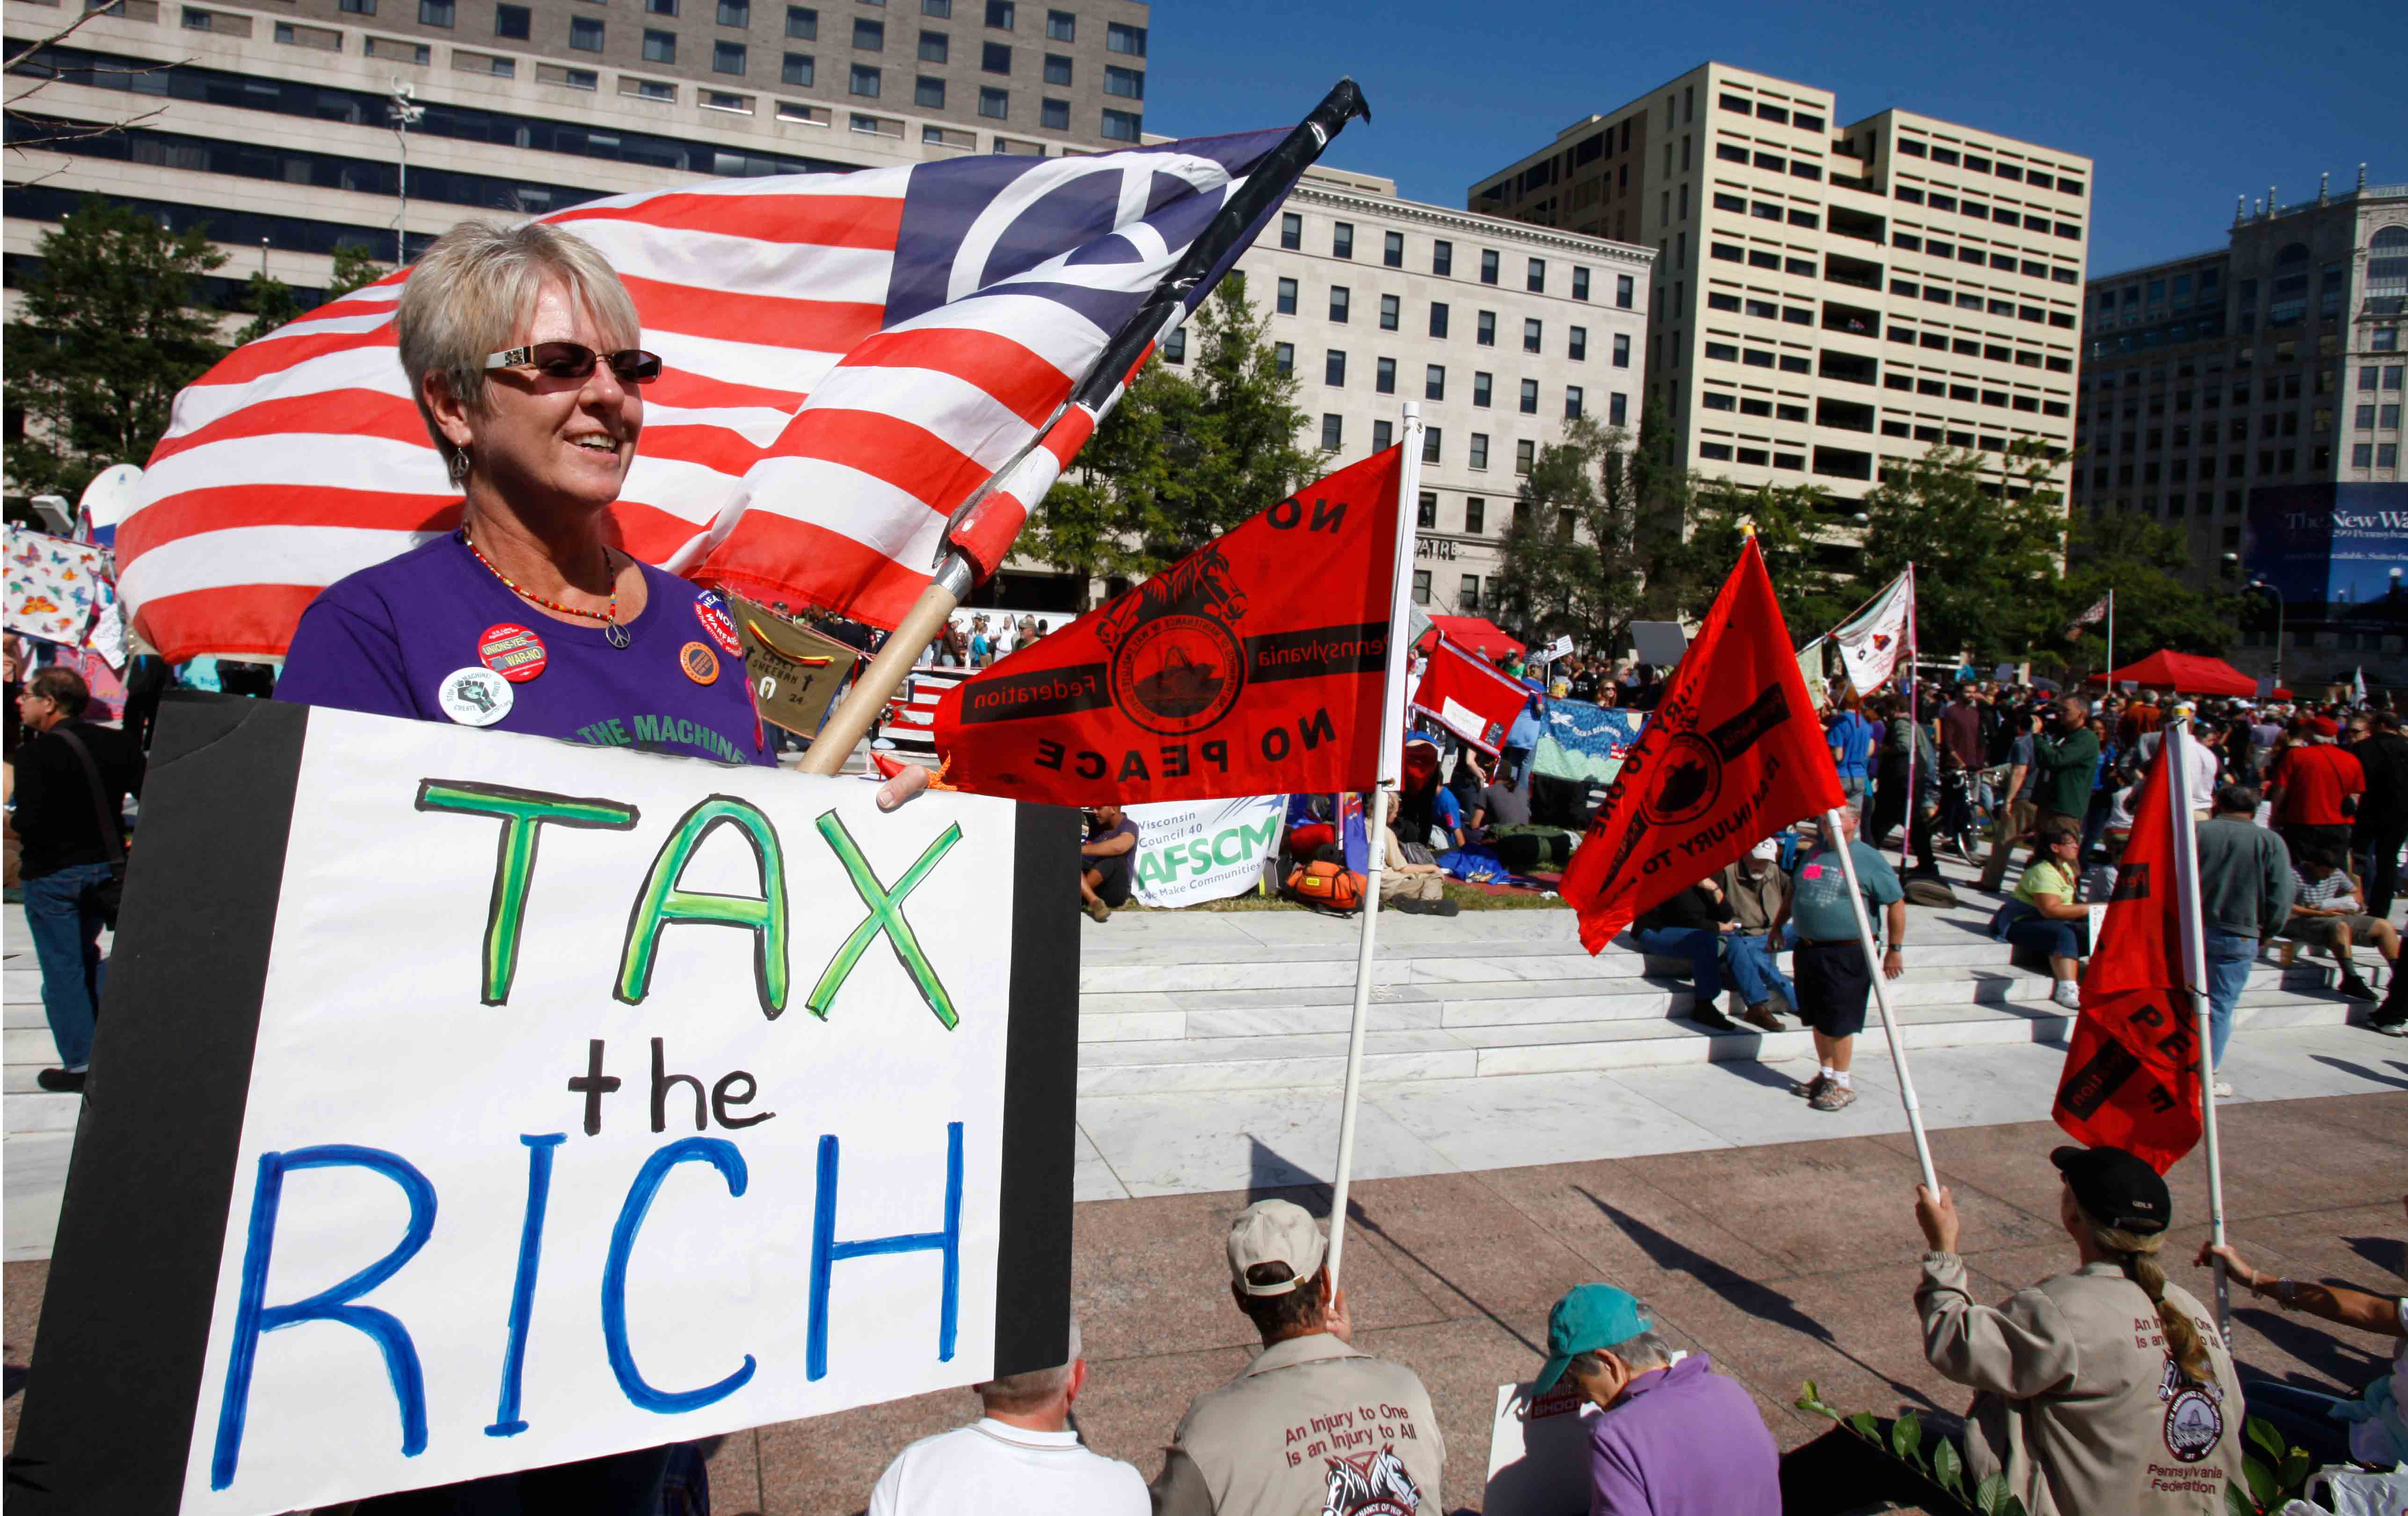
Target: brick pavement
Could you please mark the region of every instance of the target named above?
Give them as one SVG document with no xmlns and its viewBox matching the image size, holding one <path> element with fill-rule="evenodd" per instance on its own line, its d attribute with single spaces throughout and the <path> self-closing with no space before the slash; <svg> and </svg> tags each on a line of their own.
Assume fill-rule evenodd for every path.
<svg viewBox="0 0 2408 1516">
<path fill-rule="evenodd" d="M 1886 1135 L 1367 1181 L 1355 1187 L 1359 1228 L 1346 1254 L 1359 1346 L 1412 1366 L 1429 1384 L 1450 1451 L 1445 1495 L 1451 1509 L 1478 1509 L 1495 1386 L 1532 1372 L 1549 1303 L 1569 1284 L 1602 1278 L 1636 1291 L 1683 1345 L 1704 1350 L 1751 1391 L 1784 1449 L 1815 1437 L 1820 1425 L 1789 1408 L 1803 1379 L 1815 1378 L 1831 1402 L 1854 1409 L 1954 1413 L 1966 1398 L 1922 1363 L 1910 1296 L 1921 1245 L 1910 1213 L 1915 1163 L 1906 1136 Z M 1190 1396 L 1232 1376 L 1250 1357 L 1249 1329 L 1226 1298 L 1220 1235 L 1247 1192 L 1092 1202 L 1077 1209 L 1077 1294 L 1094 1373 L 1078 1419 L 1092 1446 L 1154 1474 L 1163 1444 Z M 2290 1274 L 2397 1290 L 2408 1274 L 2400 1196 L 2408 1136 L 2408 1092 L 2244 1104 L 2225 1109 L 2229 1230 L 2254 1259 Z M 714 1509 L 724 1516 L 840 1516 L 860 1510 L 877 1473 L 903 1443 L 973 1416 L 974 1398 L 956 1391 L 722 1438 L 713 1451 Z M 2055 1223 L 2054 1127 L 2037 1123 L 1934 1132 L 1935 1160 L 1960 1200 L 1968 1258 L 1993 1297 L 2070 1264 L 2071 1249 Z M 2371 1337 L 2344 1339 L 2245 1302 L 2235 1310 L 2236 1355 L 2252 1373 L 2355 1390 L 2386 1362 Z M 7 1434 L 12 1438 L 47 1262 L 6 1266 Z M 2204 1161 L 2196 1153 L 2172 1174 L 2182 1264 L 2205 1229 Z M 1285 1195 L 1326 1213 L 1326 1187 L 1253 1191 Z M 2170 1272 L 2205 1295 L 2204 1275 L 2178 1266 Z"/>
</svg>

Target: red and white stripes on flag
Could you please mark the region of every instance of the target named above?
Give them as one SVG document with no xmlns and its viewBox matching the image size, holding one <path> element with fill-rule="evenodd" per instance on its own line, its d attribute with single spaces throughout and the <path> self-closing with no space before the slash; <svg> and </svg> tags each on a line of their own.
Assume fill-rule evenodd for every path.
<svg viewBox="0 0 2408 1516">
<path fill-rule="evenodd" d="M 1112 339 L 1284 132 L 1268 131 L 1075 158 L 971 157 L 896 168 L 746 179 L 596 201 L 545 217 L 594 243 L 623 276 L 666 371 L 645 393 L 645 426 L 614 517 L 625 550 L 650 563 L 761 599 L 813 605 L 891 627 L 928 580 L 953 512 L 1016 457 L 968 547 L 992 569 L 1019 526 L 1012 506 L 1033 506 L 1096 424 L 1092 411 L 1063 407 Z M 241 347 L 182 393 L 116 542 L 122 588 L 138 629 L 172 662 L 198 653 L 280 656 L 302 610 L 322 587 L 456 525 L 460 508 L 395 360 L 393 315 L 406 270 Z M 1189 311 L 1211 291 L 1209 279 L 1182 293 Z"/>
<path fill-rule="evenodd" d="M 1435 719 L 1462 739 L 1496 756 L 1532 693 L 1526 686 L 1440 636 L 1437 637 L 1426 665 L 1410 700 L 1413 709 Z"/>
<path fill-rule="evenodd" d="M 938 707 L 946 693 L 973 676 L 974 670 L 959 667 L 919 666 L 913 669 L 905 683 L 900 698 L 894 704 L 895 719 L 880 726 L 877 737 L 889 742 L 894 750 L 925 755 L 935 754 L 934 722 Z"/>
</svg>

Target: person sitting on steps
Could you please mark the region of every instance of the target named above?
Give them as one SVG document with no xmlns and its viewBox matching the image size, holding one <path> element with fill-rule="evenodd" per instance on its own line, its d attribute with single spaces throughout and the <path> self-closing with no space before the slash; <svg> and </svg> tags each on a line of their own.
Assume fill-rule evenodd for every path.
<svg viewBox="0 0 2408 1516">
<path fill-rule="evenodd" d="M 2348 877 L 2340 869 L 2341 858 L 2326 845 L 2312 844 L 2299 853 L 2295 868 L 2296 894 L 2283 937 L 2291 941 L 2327 949 L 2338 966 L 2343 995 L 2361 1001 L 2382 1001 L 2374 1019 L 2378 1027 L 2392 1036 L 2408 1032 L 2408 1011 L 2396 965 L 2401 950 L 2398 931 L 2387 922 L 2362 913 Z M 2352 958 L 2353 942 L 2370 941 L 2391 971 L 2387 995 L 2379 996 L 2360 975 Z"/>
</svg>

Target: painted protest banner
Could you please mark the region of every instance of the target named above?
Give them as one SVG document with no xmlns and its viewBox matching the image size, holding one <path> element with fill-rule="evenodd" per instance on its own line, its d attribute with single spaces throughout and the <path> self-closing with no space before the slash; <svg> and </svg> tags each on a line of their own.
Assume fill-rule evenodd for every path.
<svg viewBox="0 0 2408 1516">
<path fill-rule="evenodd" d="M 1175 908 L 1245 894 L 1262 878 L 1266 863 L 1277 858 L 1286 806 L 1284 794 L 1200 802 L 1147 804 L 1125 807 L 1125 813 L 1140 829 L 1133 889 L 1140 899 L 1150 907 Z"/>
<path fill-rule="evenodd" d="M 724 1433 L 1056 1365 L 1066 1353 L 1074 1060 L 1073 815 L 980 797 L 933 794 L 881 815 L 869 785 L 263 702 L 190 696 L 168 705 L 147 784 L 142 863 L 133 870 L 8 1483 L 17 1511 L 270 1513 Z"/>
<path fill-rule="evenodd" d="M 797 625 L 738 595 L 731 599 L 748 677 L 752 680 L 756 707 L 763 718 L 799 737 L 815 737 L 837 693 L 854 669 L 860 656 L 855 649 L 808 627 Z"/>
</svg>

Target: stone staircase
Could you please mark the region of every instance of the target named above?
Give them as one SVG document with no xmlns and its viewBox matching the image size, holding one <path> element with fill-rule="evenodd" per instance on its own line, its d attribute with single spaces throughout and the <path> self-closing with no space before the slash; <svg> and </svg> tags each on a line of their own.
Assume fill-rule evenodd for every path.
<svg viewBox="0 0 2408 1516">
<path fill-rule="evenodd" d="M 1719 1032 L 1690 1018 L 1696 996 L 1687 982 L 1649 972 L 1649 960 L 1620 942 L 1594 959 L 1580 949 L 1570 910 L 1472 911 L 1450 920 L 1384 915 L 1366 1050 L 1366 1080 L 1389 1082 L 1811 1056 L 1809 1033 Z M 1225 929 L 1183 932 L 1177 918 L 1122 916 L 1083 935 L 1078 1085 L 1082 1097 L 1329 1085 L 1342 1077 L 1354 976 L 1355 924 L 1319 917 L 1187 913 L 1186 922 L 1228 923 Z M 1957 880 L 1962 905 L 1951 911 L 1911 908 L 1905 975 L 1889 985 L 1902 1043 L 1911 1050 L 2063 1039 L 2074 1014 L 2052 1002 L 2046 969 L 2022 966 L 1985 931 L 1991 903 Z M 2338 995 L 2332 964 L 2302 954 L 2290 969 L 2261 958 L 2240 1003 L 2235 1025 L 2265 1029 L 2364 1021 L 2365 1005 Z M 1142 944 L 1116 937 L 1125 922 L 1149 927 Z M 1869 1020 L 1867 1055 L 1880 1052 L 1879 1025 Z M 1272 940 L 1239 946 L 1254 932 Z"/>
</svg>

